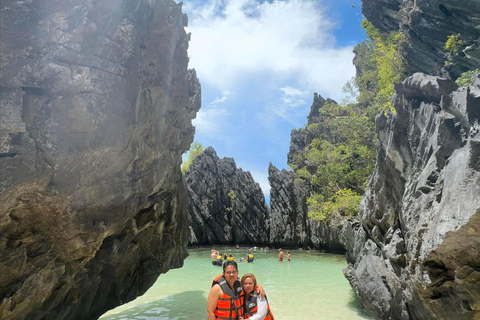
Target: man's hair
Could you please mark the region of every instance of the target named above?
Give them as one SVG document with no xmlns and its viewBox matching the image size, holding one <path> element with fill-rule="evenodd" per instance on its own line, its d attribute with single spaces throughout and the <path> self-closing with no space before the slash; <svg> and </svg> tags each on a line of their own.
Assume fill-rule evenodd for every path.
<svg viewBox="0 0 480 320">
<path fill-rule="evenodd" d="M 223 265 L 223 271 L 225 272 L 227 266 L 231 266 L 230 265 L 234 266 L 237 271 L 238 271 L 238 266 L 236 262 L 232 260 L 228 260 L 230 261 L 226 261 Z"/>
</svg>

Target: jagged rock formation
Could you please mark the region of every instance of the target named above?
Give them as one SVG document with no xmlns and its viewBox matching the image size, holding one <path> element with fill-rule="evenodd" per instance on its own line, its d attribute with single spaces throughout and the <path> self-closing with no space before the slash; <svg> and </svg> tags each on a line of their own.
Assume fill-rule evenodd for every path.
<svg viewBox="0 0 480 320">
<path fill-rule="evenodd" d="M 192 141 L 194 129 L 190 123 L 200 105 L 200 87 L 194 71 L 188 69 L 187 49 L 189 37 L 184 30 L 187 20 L 179 5 L 169 0 L 140 0 L 6 1 L 0 3 L 1 21 L 0 55 L 2 76 L 0 101 L 0 319 L 94 319 L 109 309 L 143 294 L 155 281 L 160 274 L 183 264 L 188 236 L 186 187 L 180 171 L 181 157 Z"/>
<path fill-rule="evenodd" d="M 349 223 L 344 234 L 344 240 L 348 250 L 349 268 L 345 270 L 345 274 L 365 306 L 381 319 L 478 319 L 480 315 L 480 148 L 480 78 L 474 86 L 459 88 L 450 80 L 417 73 L 396 86 L 395 104 L 396 114 L 378 115 L 376 121 L 379 139 L 376 167 L 369 180 L 368 189 L 362 200 L 359 223 Z"/>
<path fill-rule="evenodd" d="M 271 213 L 270 241 L 272 245 L 280 247 L 309 247 L 317 249 L 332 251 L 345 251 L 344 245 L 339 241 L 342 227 L 345 222 L 344 218 L 336 217 L 327 223 L 317 221 L 309 218 L 306 200 L 310 194 L 310 187 L 301 181 L 296 181 L 296 176 L 294 172 L 285 170 L 280 171 L 270 163 L 268 173 L 269 173 Z M 295 157 L 305 152 L 306 148 L 316 136 L 304 128 L 292 130 L 290 148 L 287 158 L 289 163 L 295 163 Z M 314 92 L 314 99 L 307 120 L 307 126 L 321 122 L 321 117 L 318 110 L 327 103 L 335 103 L 334 100 L 324 98 Z"/>
<path fill-rule="evenodd" d="M 271 202 L 270 233 L 270 242 L 273 246 L 280 247 L 308 247 L 323 250 L 345 252 L 344 244 L 339 241 L 342 231 L 342 227 L 345 222 L 341 217 L 336 217 L 327 223 L 319 222 L 308 217 L 308 209 L 306 203 L 309 193 L 308 187 L 301 181 L 295 181 L 296 176 L 294 172 L 283 169 L 281 171 L 270 163 L 268 173 L 268 177 L 271 188 L 270 193 Z"/>
<path fill-rule="evenodd" d="M 455 79 L 463 72 L 480 67 L 480 1 L 439 0 L 362 0 L 362 13 L 371 23 L 381 30 L 387 32 L 394 30 L 401 30 L 409 42 L 404 48 L 407 65 L 407 75 L 416 72 L 422 72 L 435 75 L 452 75 Z M 460 37 L 464 42 L 460 47 L 459 53 L 453 56 L 453 64 L 444 69 L 447 53 L 444 47 L 448 36 L 460 33 Z"/>
<path fill-rule="evenodd" d="M 188 207 L 190 223 L 190 237 L 189 244 L 195 245 L 226 244 L 232 245 L 237 244 L 263 245 L 269 243 L 269 211 L 259 184 L 254 181 L 250 172 L 237 168 L 233 158 L 227 158 L 219 159 L 213 147 L 209 147 L 193 160 L 185 175 L 188 187 L 189 201 Z"/>
<path fill-rule="evenodd" d="M 313 135 L 307 130 L 301 128 L 292 130 L 291 135 L 291 140 L 289 152 L 287 155 L 287 160 L 288 164 L 296 162 L 294 160 L 295 156 L 304 152 L 306 148 L 312 141 L 318 135 Z M 313 103 L 310 109 L 309 115 L 307 117 L 307 126 L 321 122 L 321 117 L 319 113 L 319 109 L 327 103 L 337 103 L 333 100 L 328 98 L 326 99 L 316 93 L 314 93 Z"/>
</svg>

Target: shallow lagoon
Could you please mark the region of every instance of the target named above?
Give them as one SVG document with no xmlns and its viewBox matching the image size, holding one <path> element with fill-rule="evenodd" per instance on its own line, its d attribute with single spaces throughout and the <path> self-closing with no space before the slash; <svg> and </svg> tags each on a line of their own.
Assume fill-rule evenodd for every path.
<svg viewBox="0 0 480 320">
<path fill-rule="evenodd" d="M 360 311 L 358 303 L 350 286 L 341 271 L 346 265 L 345 257 L 341 255 L 326 254 L 313 251 L 291 250 L 292 262 L 278 263 L 278 250 L 270 249 L 266 253 L 258 249 L 254 252 L 256 261 L 252 263 L 239 262 L 239 276 L 249 272 L 255 274 L 259 283 L 265 288 L 275 319 L 282 320 L 311 319 L 345 320 L 372 319 Z M 182 319 L 197 320 L 206 320 L 206 301 L 213 278 L 222 272 L 222 268 L 218 266 L 213 266 L 210 261 L 210 248 L 205 249 L 189 249 L 189 255 L 182 268 L 171 270 L 166 274 L 160 276 L 155 284 L 142 296 L 133 301 L 108 312 L 101 317 L 102 320 L 178 320 Z M 238 250 L 234 248 L 221 248 L 222 252 L 232 253 L 239 259 L 245 256 L 245 250 Z"/>
</svg>

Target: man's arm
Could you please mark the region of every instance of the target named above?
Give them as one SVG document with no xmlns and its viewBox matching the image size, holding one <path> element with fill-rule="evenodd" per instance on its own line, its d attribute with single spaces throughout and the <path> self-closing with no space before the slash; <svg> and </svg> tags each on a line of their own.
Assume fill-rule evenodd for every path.
<svg viewBox="0 0 480 320">
<path fill-rule="evenodd" d="M 215 315 L 214 313 L 220 296 L 222 292 L 221 287 L 217 284 L 215 284 L 211 289 L 207 299 L 207 316 L 208 320 L 215 320 Z"/>
<path fill-rule="evenodd" d="M 261 285 L 257 284 L 256 290 L 255 291 L 259 296 L 260 298 L 264 298 L 266 295 L 265 291 Z"/>
</svg>

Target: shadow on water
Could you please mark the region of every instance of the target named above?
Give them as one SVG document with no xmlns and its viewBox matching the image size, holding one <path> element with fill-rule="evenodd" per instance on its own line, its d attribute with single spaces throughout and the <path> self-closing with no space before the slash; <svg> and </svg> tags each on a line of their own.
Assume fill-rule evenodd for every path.
<svg viewBox="0 0 480 320">
<path fill-rule="evenodd" d="M 103 320 L 165 320 L 196 319 L 206 319 L 206 299 L 204 296 L 202 291 L 187 291 L 170 296 L 160 300 L 146 302 L 146 303 L 134 306 L 119 313 L 100 318 Z"/>
<path fill-rule="evenodd" d="M 372 319 L 370 315 L 366 312 L 360 300 L 352 290 L 350 293 L 350 298 L 348 303 L 347 304 L 347 308 L 357 313 L 357 315 L 365 319 Z"/>
</svg>

